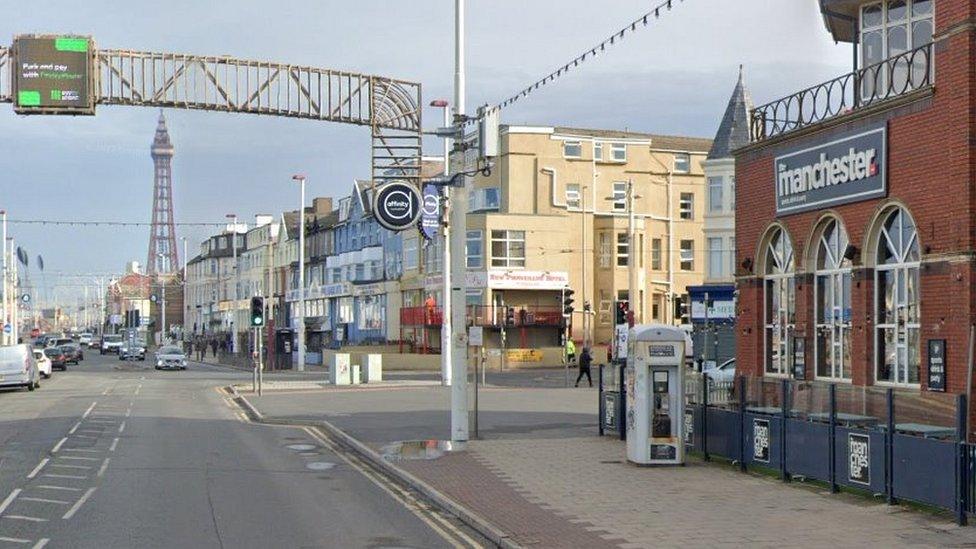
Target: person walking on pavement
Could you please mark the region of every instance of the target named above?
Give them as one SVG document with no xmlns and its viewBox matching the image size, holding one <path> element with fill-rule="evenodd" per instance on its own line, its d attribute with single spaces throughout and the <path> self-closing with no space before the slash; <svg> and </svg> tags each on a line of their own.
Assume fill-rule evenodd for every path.
<svg viewBox="0 0 976 549">
<path fill-rule="evenodd" d="M 574 342 L 571 338 L 567 338 L 566 343 L 566 349 L 567 363 L 572 364 L 576 357 L 576 347 Z"/>
<path fill-rule="evenodd" d="M 575 385 L 577 388 L 584 374 L 585 374 L 587 378 L 590 387 L 593 386 L 590 367 L 592 362 L 592 357 L 590 353 L 590 349 L 585 346 L 579 358 L 579 373 Z"/>
<path fill-rule="evenodd" d="M 218 343 L 216 339 L 216 338 L 212 339 L 211 338 L 210 344 L 212 351 L 213 357 L 215 358 L 217 357 Z"/>
</svg>

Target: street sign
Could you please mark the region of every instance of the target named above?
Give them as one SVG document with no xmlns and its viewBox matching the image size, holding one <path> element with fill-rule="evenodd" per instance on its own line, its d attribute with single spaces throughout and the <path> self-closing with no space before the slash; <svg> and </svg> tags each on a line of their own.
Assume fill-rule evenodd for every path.
<svg viewBox="0 0 976 549">
<path fill-rule="evenodd" d="M 31 302 L 31 298 L 29 294 L 26 293 L 21 296 L 21 299 L 24 304 Z"/>
<path fill-rule="evenodd" d="M 373 212 L 380 225 L 389 230 L 396 232 L 404 230 L 416 224 L 422 211 L 420 194 L 413 185 L 403 182 L 392 182 L 379 187 L 375 194 L 373 204 Z"/>
<path fill-rule="evenodd" d="M 435 239 L 440 227 L 441 195 L 440 188 L 436 185 L 428 183 L 423 185 L 422 202 L 422 213 L 420 225 L 420 231 L 423 237 L 429 241 Z"/>
<path fill-rule="evenodd" d="M 16 113 L 23 114 L 39 113 L 46 114 L 95 114 L 95 90 L 92 77 L 94 58 L 91 37 L 22 35 L 15 38 L 12 50 L 14 58 L 13 66 L 14 107 Z"/>
<path fill-rule="evenodd" d="M 150 297 L 150 301 L 154 303 L 157 302 L 157 298 L 156 294 L 151 294 Z"/>
<path fill-rule="evenodd" d="M 483 327 L 479 326 L 469 326 L 469 333 L 468 337 L 470 346 L 477 346 L 479 347 L 484 345 L 483 340 Z"/>
</svg>

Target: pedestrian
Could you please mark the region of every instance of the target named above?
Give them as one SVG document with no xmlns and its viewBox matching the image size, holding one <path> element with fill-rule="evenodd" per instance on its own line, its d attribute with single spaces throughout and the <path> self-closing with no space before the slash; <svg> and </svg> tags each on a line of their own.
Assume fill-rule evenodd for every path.
<svg viewBox="0 0 976 549">
<path fill-rule="evenodd" d="M 566 349 L 567 363 L 572 364 L 576 357 L 576 347 L 574 342 L 571 338 L 567 338 L 565 347 Z"/>
<path fill-rule="evenodd" d="M 590 367 L 592 362 L 592 357 L 590 353 L 590 349 L 588 347 L 584 347 L 579 359 L 579 373 L 575 384 L 576 388 L 585 373 L 590 387 L 593 386 Z"/>
<path fill-rule="evenodd" d="M 206 347 L 203 337 L 198 337 L 195 344 L 199 362 L 203 362 L 205 351 L 206 351 Z"/>
<path fill-rule="evenodd" d="M 212 354 L 215 359 L 217 357 L 218 343 L 216 339 L 211 339 L 210 344 L 212 350 Z"/>
</svg>

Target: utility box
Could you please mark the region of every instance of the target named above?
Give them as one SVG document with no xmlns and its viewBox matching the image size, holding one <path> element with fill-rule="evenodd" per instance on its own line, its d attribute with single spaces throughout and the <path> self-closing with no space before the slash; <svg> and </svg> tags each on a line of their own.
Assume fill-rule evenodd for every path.
<svg viewBox="0 0 976 549">
<path fill-rule="evenodd" d="M 359 356 L 359 363 L 361 367 L 361 379 L 363 383 L 379 382 L 382 381 L 382 355 L 377 353 L 364 353 Z"/>
<path fill-rule="evenodd" d="M 335 386 L 352 384 L 350 360 L 350 355 L 347 353 L 335 353 L 330 362 L 330 382 Z"/>
<path fill-rule="evenodd" d="M 358 364 L 352 364 L 351 367 L 350 379 L 352 385 L 360 384 L 362 383 L 361 376 L 360 371 L 361 373 L 361 366 Z"/>
<path fill-rule="evenodd" d="M 626 422 L 627 460 L 639 465 L 682 465 L 685 459 L 684 424 L 685 333 L 680 328 L 664 325 L 640 325 L 630 329 L 628 337 L 628 349 L 625 378 L 628 405 Z"/>
</svg>

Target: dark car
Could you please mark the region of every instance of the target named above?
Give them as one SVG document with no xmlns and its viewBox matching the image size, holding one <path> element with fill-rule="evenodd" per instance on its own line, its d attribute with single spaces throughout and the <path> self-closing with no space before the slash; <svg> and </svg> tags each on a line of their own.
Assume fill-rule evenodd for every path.
<svg viewBox="0 0 976 549">
<path fill-rule="evenodd" d="M 68 359 L 60 347 L 50 347 L 43 350 L 44 354 L 50 359 L 52 365 L 52 369 L 59 369 L 66 372 Z"/>
<path fill-rule="evenodd" d="M 68 344 L 57 347 L 64 355 L 66 357 L 66 361 L 77 365 L 83 357 L 81 349 L 75 344 Z"/>
</svg>

